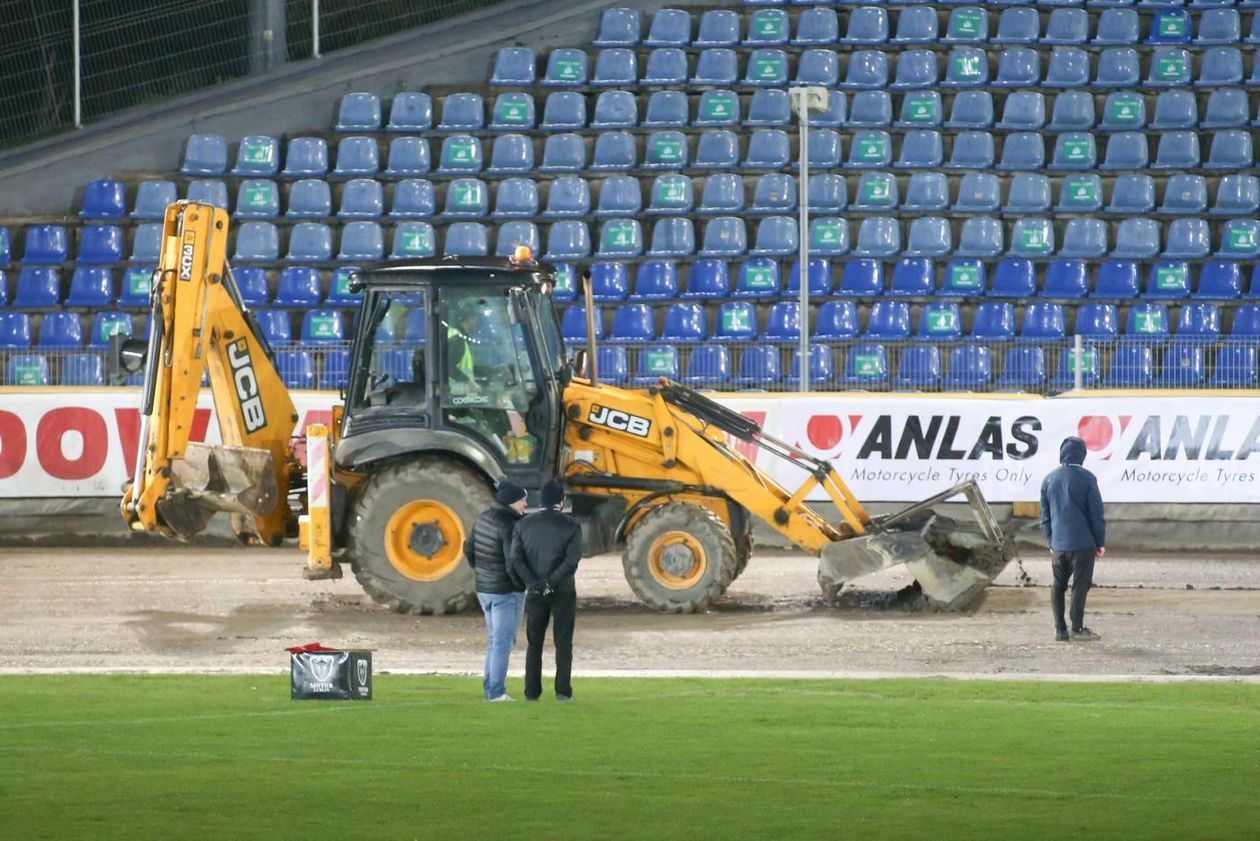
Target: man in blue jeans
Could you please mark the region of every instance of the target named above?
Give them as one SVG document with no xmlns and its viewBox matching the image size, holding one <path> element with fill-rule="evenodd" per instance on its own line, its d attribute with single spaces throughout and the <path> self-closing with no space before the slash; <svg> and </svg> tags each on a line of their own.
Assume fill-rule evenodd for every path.
<svg viewBox="0 0 1260 841">
<path fill-rule="evenodd" d="M 481 514 L 466 538 L 463 549 L 466 560 L 474 568 L 476 593 L 484 614 L 488 636 L 487 652 L 485 657 L 483 686 L 485 701 L 508 702 L 515 700 L 507 693 L 505 684 L 510 655 L 516 641 L 525 603 L 524 585 L 508 567 L 506 562 L 517 521 L 523 517 L 526 505 L 526 491 L 505 479 L 499 484 L 493 505 Z"/>
<path fill-rule="evenodd" d="M 1098 641 L 1100 636 L 1084 626 L 1085 603 L 1092 581 L 1095 558 L 1105 555 L 1105 519 L 1097 478 L 1082 466 L 1088 448 L 1079 437 L 1068 437 L 1060 445 L 1060 465 L 1044 479 L 1041 489 L 1041 524 L 1052 554 L 1053 581 L 1051 595 L 1057 641 Z M 1065 620 L 1065 593 L 1070 577 L 1072 584 L 1070 631 Z"/>
</svg>

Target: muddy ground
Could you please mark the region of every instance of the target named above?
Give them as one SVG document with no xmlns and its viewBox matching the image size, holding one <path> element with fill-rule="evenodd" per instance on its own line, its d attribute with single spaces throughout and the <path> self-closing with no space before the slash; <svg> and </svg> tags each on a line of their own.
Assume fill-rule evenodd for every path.
<svg viewBox="0 0 1260 841">
<path fill-rule="evenodd" d="M 1049 559 L 1033 558 L 1022 562 L 1032 584 L 1023 583 L 1013 564 L 979 605 L 966 614 L 913 613 L 890 605 L 889 594 L 907 581 L 892 574 L 847 590 L 841 607 L 823 605 L 815 581 L 816 561 L 803 555 L 758 555 L 717 608 L 703 615 L 669 616 L 650 612 L 635 601 L 622 576 L 619 556 L 584 560 L 578 578 L 580 598 L 574 670 L 579 676 L 612 673 L 1025 676 L 1120 677 L 1214 676 L 1260 679 L 1260 559 L 1249 557 L 1115 557 L 1099 562 L 1086 621 L 1104 637 L 1094 644 L 1055 643 L 1048 607 Z M 298 550 L 162 548 L 0 549 L 5 610 L 0 619 L 0 671 L 103 671 L 280 672 L 288 669 L 284 647 L 317 639 L 329 645 L 372 648 L 377 672 L 480 672 L 485 629 L 478 612 L 451 617 L 396 616 L 371 602 L 350 575 L 338 581 L 305 582 Z"/>
</svg>

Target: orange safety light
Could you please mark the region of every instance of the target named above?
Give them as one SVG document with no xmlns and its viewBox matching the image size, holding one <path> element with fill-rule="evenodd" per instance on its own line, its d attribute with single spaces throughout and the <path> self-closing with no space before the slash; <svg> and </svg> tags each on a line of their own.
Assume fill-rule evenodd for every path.
<svg viewBox="0 0 1260 841">
<path fill-rule="evenodd" d="M 532 261 L 533 257 L 531 249 L 528 245 L 519 244 L 515 246 L 512 258 L 513 262 L 520 263 L 528 262 Z"/>
</svg>

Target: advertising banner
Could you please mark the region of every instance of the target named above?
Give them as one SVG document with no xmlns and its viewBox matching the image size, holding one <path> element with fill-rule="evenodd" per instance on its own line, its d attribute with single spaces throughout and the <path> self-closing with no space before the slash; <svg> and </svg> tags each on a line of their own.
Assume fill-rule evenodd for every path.
<svg viewBox="0 0 1260 841">
<path fill-rule="evenodd" d="M 1088 444 L 1086 466 L 1097 474 L 1106 502 L 1147 502 L 1260 503 L 1260 398 L 1168 394 L 1042 398 L 837 393 L 802 396 L 778 394 L 721 394 L 716 399 L 762 424 L 766 432 L 834 464 L 861 500 L 871 502 L 910 502 L 974 477 L 990 502 L 1036 501 L 1042 477 L 1057 465 L 1060 441 L 1077 434 Z M 115 496 L 133 469 L 139 431 L 138 392 L 127 389 L 7 393 L 0 409 L 0 498 Z M 333 393 L 294 392 L 302 430 L 310 423 L 330 423 Z M 740 448 L 782 483 L 794 486 L 804 479 L 802 472 L 741 443 Z M 193 440 L 218 441 L 209 392 L 202 393 L 194 425 Z"/>
</svg>

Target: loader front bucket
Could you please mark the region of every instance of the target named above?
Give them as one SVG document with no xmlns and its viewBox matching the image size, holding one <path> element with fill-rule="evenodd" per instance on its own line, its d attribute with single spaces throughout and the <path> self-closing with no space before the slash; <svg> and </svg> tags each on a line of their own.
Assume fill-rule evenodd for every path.
<svg viewBox="0 0 1260 841">
<path fill-rule="evenodd" d="M 183 457 L 171 461 L 171 494 L 158 502 L 158 512 L 167 526 L 181 539 L 187 540 L 201 531 L 215 512 L 222 511 L 243 515 L 249 519 L 264 516 L 273 510 L 278 500 L 278 489 L 270 450 L 235 446 L 218 446 L 189 442 Z"/>
<path fill-rule="evenodd" d="M 824 548 L 821 555 L 818 579 L 825 596 L 833 601 L 844 583 L 872 572 L 903 564 L 913 576 L 930 604 L 942 610 L 965 610 L 992 580 L 996 578 L 1013 558 L 1013 548 L 1002 532 L 979 488 L 973 480 L 952 488 L 894 514 L 873 520 L 868 534 L 839 541 Z M 971 509 L 972 521 L 962 522 L 937 514 L 932 507 L 960 494 L 966 497 Z"/>
</svg>

